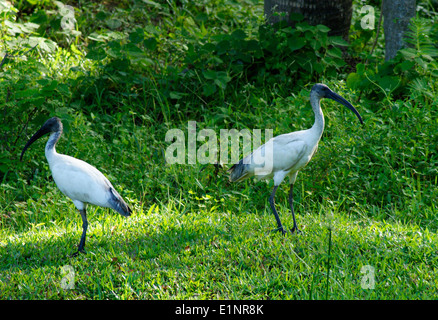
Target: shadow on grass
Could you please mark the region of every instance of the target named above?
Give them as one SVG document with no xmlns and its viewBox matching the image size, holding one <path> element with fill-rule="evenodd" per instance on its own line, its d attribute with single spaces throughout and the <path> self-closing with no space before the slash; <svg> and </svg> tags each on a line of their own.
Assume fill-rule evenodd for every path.
<svg viewBox="0 0 438 320">
<path fill-rule="evenodd" d="M 177 255 L 189 250 L 198 244 L 208 242 L 219 232 L 213 228 L 203 229 L 188 229 L 182 226 L 170 226 L 166 228 L 156 226 L 143 233 L 139 230 L 128 230 L 113 232 L 109 230 L 104 235 L 96 228 L 87 232 L 87 240 L 85 248 L 86 253 L 72 258 L 72 254 L 76 252 L 82 229 L 70 233 L 66 231 L 61 234 L 54 235 L 30 242 L 23 239 L 28 235 L 18 235 L 15 240 L 6 242 L 4 246 L 0 248 L 0 272 L 7 272 L 28 271 L 43 267 L 60 267 L 86 259 L 98 262 L 99 259 L 110 261 L 122 257 L 128 257 L 133 260 L 144 260 L 157 258 L 163 254 Z M 113 221 L 116 227 L 117 222 Z"/>
</svg>

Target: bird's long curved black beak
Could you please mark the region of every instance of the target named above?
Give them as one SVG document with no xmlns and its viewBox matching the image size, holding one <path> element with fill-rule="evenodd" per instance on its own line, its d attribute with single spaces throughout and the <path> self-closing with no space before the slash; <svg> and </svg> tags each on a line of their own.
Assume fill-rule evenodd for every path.
<svg viewBox="0 0 438 320">
<path fill-rule="evenodd" d="M 46 127 L 43 125 L 28 141 L 23 149 L 20 157 L 20 161 L 22 161 L 22 158 L 25 152 L 30 146 L 32 144 L 38 139 L 44 135 L 50 132 L 50 130 Z"/>
<path fill-rule="evenodd" d="M 327 98 L 329 98 L 342 104 L 351 110 L 358 118 L 361 124 L 363 124 L 363 121 L 361 116 L 358 111 L 354 108 L 354 106 L 345 99 L 332 91 L 328 94 Z"/>
</svg>

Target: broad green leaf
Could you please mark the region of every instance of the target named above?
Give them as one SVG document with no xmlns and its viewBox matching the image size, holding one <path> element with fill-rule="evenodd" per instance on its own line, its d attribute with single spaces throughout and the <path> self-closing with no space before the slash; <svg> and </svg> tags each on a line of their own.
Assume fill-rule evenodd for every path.
<svg viewBox="0 0 438 320">
<path fill-rule="evenodd" d="M 231 37 L 235 40 L 243 40 L 247 37 L 246 33 L 242 30 L 240 29 L 238 29 L 234 31 L 231 35 Z"/>
<path fill-rule="evenodd" d="M 56 43 L 53 41 L 52 40 L 41 37 L 31 37 L 33 36 L 29 37 L 29 45 L 33 47 L 34 46 L 38 45 L 38 48 L 50 53 L 54 52 L 57 48 L 58 47 Z"/>
<path fill-rule="evenodd" d="M 170 98 L 174 99 L 178 99 L 177 100 L 182 98 L 182 97 L 186 95 L 186 94 L 174 91 L 171 91 L 169 94 Z"/>
<path fill-rule="evenodd" d="M 292 38 L 288 40 L 288 46 L 291 51 L 295 51 L 300 49 L 304 47 L 306 42 L 304 38 L 300 37 L 298 38 Z"/>
<path fill-rule="evenodd" d="M 396 71 L 403 71 L 403 72 L 411 69 L 415 64 L 415 62 L 411 60 L 406 60 L 401 63 L 397 64 L 394 69 Z"/>
<path fill-rule="evenodd" d="M 152 51 L 156 49 L 157 45 L 157 39 L 156 41 L 155 37 L 151 37 L 149 38 L 144 40 L 144 46 L 148 49 Z"/>
<path fill-rule="evenodd" d="M 209 96 L 216 92 L 216 86 L 211 83 L 205 83 L 203 87 L 203 93 L 205 96 Z"/>
<path fill-rule="evenodd" d="M 142 42 L 144 38 L 144 33 L 143 29 L 139 28 L 138 27 L 135 31 L 130 33 L 129 35 L 129 39 L 132 43 L 136 44 Z"/>
<path fill-rule="evenodd" d="M 155 26 L 151 25 L 147 24 L 149 25 L 146 25 L 144 29 L 147 33 L 157 35 L 161 34 L 160 33 L 156 28 Z"/>
<path fill-rule="evenodd" d="M 232 79 L 228 76 L 227 72 L 223 71 L 218 71 L 217 74 L 217 79 L 221 79 L 220 80 L 225 82 L 226 83 L 230 81 Z"/>
<path fill-rule="evenodd" d="M 70 90 L 69 89 L 68 85 L 64 84 L 59 84 L 56 89 L 58 89 L 56 90 L 62 94 L 62 95 L 66 96 L 70 96 L 71 94 Z"/>
<path fill-rule="evenodd" d="M 214 49 L 216 49 L 218 55 L 221 55 L 225 53 L 230 50 L 231 46 L 230 41 L 226 40 L 222 40 L 216 44 L 216 47 L 211 48 L 204 45 L 203 49 L 207 49 L 205 50 L 212 49 L 210 52 L 213 52 Z"/>
<path fill-rule="evenodd" d="M 389 92 L 394 90 L 400 84 L 400 80 L 398 77 L 394 76 L 387 76 L 377 79 L 377 83 L 386 91 Z"/>
<path fill-rule="evenodd" d="M 321 42 L 320 44 L 319 40 L 315 39 L 311 39 L 309 42 L 310 45 L 313 50 L 315 50 L 315 52 L 318 52 L 321 47 Z"/>
<path fill-rule="evenodd" d="M 113 30 L 118 28 L 121 27 L 122 23 L 119 19 L 111 18 L 110 18 L 105 21 L 105 22 L 108 27 Z"/>
<path fill-rule="evenodd" d="M 346 83 L 349 88 L 354 89 L 358 89 L 362 80 L 362 78 L 359 74 L 355 73 L 350 73 L 347 77 Z"/>
<path fill-rule="evenodd" d="M 339 48 L 335 47 L 333 47 L 327 50 L 327 54 L 332 57 L 342 59 L 342 52 Z"/>
<path fill-rule="evenodd" d="M 322 32 L 327 33 L 331 30 L 330 28 L 324 25 L 320 24 L 316 26 L 318 30 Z"/>
<path fill-rule="evenodd" d="M 139 48 L 139 47 L 132 43 L 129 43 L 124 46 L 124 51 L 125 49 L 127 53 L 132 56 L 137 57 L 144 55 L 144 51 Z"/>
<path fill-rule="evenodd" d="M 212 80 L 217 78 L 217 72 L 212 70 L 205 70 L 201 73 L 203 73 L 203 76 L 207 79 L 208 79 Z"/>
<path fill-rule="evenodd" d="M 214 79 L 214 83 L 219 87 L 223 89 L 227 88 L 226 87 L 227 82 L 225 81 L 221 78 L 216 78 L 218 79 Z"/>
<path fill-rule="evenodd" d="M 94 48 L 88 52 L 85 58 L 98 61 L 99 60 L 103 60 L 107 55 L 103 48 L 99 47 L 98 48 Z"/>
<path fill-rule="evenodd" d="M 356 66 L 356 68 L 357 74 L 362 75 L 365 73 L 365 65 L 362 63 L 358 63 Z"/>
<path fill-rule="evenodd" d="M 332 36 L 334 37 L 329 37 L 329 40 L 330 44 L 337 46 L 350 46 L 350 44 L 341 37 L 339 36 Z"/>
<path fill-rule="evenodd" d="M 162 9 L 162 5 L 154 1 L 150 0 L 141 0 L 145 3 L 154 7 L 158 9 Z"/>
<path fill-rule="evenodd" d="M 36 96 L 39 92 L 39 89 L 37 88 L 31 88 L 16 92 L 15 95 L 16 98 L 27 98 L 32 96 Z"/>
</svg>

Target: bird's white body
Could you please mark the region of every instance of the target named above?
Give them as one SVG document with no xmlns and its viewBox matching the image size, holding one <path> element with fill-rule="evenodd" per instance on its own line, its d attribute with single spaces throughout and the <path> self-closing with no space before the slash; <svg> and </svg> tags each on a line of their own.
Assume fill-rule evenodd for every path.
<svg viewBox="0 0 438 320">
<path fill-rule="evenodd" d="M 109 190 L 112 186 L 109 180 L 97 169 L 84 161 L 74 158 L 70 156 L 57 153 L 54 148 L 46 150 L 46 157 L 48 161 L 53 178 L 60 191 L 72 200 L 78 210 L 82 210 L 87 203 L 103 207 L 111 207 L 109 201 L 111 194 Z"/>
<path fill-rule="evenodd" d="M 45 154 L 54 180 L 60 191 L 72 200 L 78 210 L 84 210 L 88 203 L 99 206 L 111 208 L 117 211 L 124 216 L 129 215 L 129 210 L 121 197 L 114 188 L 111 183 L 98 169 L 84 161 L 67 155 L 56 153 L 55 145 L 60 136 L 60 132 L 53 132 L 50 136 L 45 148 Z"/>
<path fill-rule="evenodd" d="M 285 177 L 289 177 L 291 183 L 295 182 L 297 172 L 308 164 L 315 153 L 317 149 L 319 140 L 312 130 L 311 129 L 280 135 L 271 139 L 265 144 L 261 146 L 250 155 L 243 159 L 243 163 L 248 163 L 247 174 L 249 175 L 241 178 L 241 180 L 250 176 L 255 176 L 256 178 L 265 180 L 274 179 L 274 184 L 278 186 Z M 269 151 L 272 145 L 272 157 L 266 156 Z M 265 161 L 272 161 L 268 166 Z M 267 170 L 261 170 L 264 166 Z M 255 171 L 258 167 L 258 172 Z"/>
</svg>

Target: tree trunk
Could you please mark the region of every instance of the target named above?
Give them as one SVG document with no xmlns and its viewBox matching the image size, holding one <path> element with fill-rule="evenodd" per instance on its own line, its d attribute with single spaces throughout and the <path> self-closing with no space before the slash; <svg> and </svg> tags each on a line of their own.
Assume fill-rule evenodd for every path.
<svg viewBox="0 0 438 320">
<path fill-rule="evenodd" d="M 383 0 L 382 11 L 384 19 L 383 28 L 384 26 L 385 44 L 385 60 L 387 61 L 394 58 L 399 50 L 404 46 L 403 36 L 408 29 L 410 19 L 415 16 L 416 8 L 416 0 Z"/>
<path fill-rule="evenodd" d="M 347 40 L 352 16 L 352 0 L 264 0 L 264 12 L 269 23 L 275 23 L 281 20 L 287 19 L 291 23 L 288 18 L 291 12 L 302 14 L 310 25 L 324 24 L 331 29 L 329 35 L 343 36 Z M 286 13 L 284 18 L 273 13 Z"/>
</svg>

